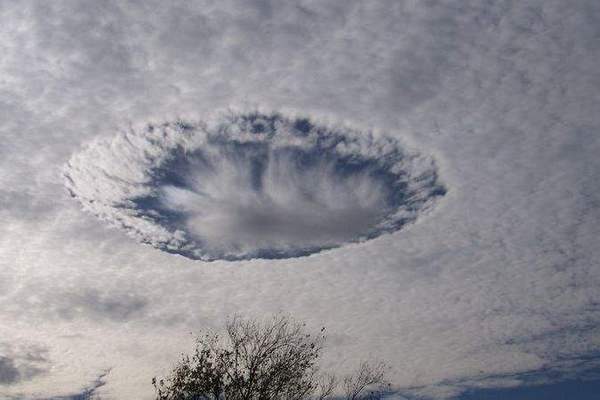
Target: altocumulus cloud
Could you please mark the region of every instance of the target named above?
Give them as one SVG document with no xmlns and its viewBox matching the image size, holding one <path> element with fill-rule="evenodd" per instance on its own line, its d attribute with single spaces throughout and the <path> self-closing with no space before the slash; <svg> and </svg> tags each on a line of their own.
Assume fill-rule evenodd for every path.
<svg viewBox="0 0 600 400">
<path fill-rule="evenodd" d="M 471 388 L 512 386 L 584 376 L 586 370 L 597 368 L 600 347 L 599 260 L 600 88 L 600 3 L 594 0 L 554 0 L 430 2 L 426 1 L 279 1 L 257 0 L 189 2 L 59 1 L 3 2 L 0 8 L 0 347 L 2 377 L 0 397 L 38 399 L 67 396 L 89 390 L 104 398 L 151 399 L 149 380 L 193 344 L 188 332 L 220 326 L 227 313 L 259 317 L 284 310 L 315 327 L 326 325 L 330 335 L 323 367 L 344 373 L 365 356 L 385 359 L 394 367 L 390 377 L 400 395 L 447 399 Z"/>
<path fill-rule="evenodd" d="M 370 239 L 383 233 L 398 230 L 445 192 L 445 188 L 437 181 L 437 171 L 432 160 L 405 151 L 395 140 L 339 129 L 335 130 L 313 125 L 307 118 L 288 119 L 276 114 L 249 113 L 224 116 L 211 126 L 201 123 L 175 122 L 124 133 L 112 139 L 98 141 L 72 158 L 65 170 L 66 184 L 73 196 L 79 199 L 87 209 L 118 226 L 124 227 L 137 239 L 161 249 L 196 259 L 284 258 L 313 253 L 322 249 L 336 247 L 345 242 Z"/>
</svg>

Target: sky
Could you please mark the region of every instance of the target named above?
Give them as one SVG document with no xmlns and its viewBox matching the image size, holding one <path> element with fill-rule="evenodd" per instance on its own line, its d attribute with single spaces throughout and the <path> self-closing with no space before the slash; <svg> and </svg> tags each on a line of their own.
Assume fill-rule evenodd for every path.
<svg viewBox="0 0 600 400">
<path fill-rule="evenodd" d="M 321 368 L 344 375 L 365 359 L 387 361 L 394 393 L 398 399 L 546 398 L 548 390 L 587 399 L 598 386 L 600 339 L 600 249 L 598 245 L 600 214 L 600 115 L 600 3 L 594 0 L 418 1 L 72 1 L 0 1 L 0 326 L 0 397 L 10 399 L 77 399 L 90 392 L 102 399 L 153 399 L 152 376 L 165 374 L 181 352 L 190 351 L 194 332 L 219 328 L 233 314 L 260 319 L 282 312 L 329 332 Z M 254 129 L 239 122 L 258 115 L 266 127 Z"/>
</svg>

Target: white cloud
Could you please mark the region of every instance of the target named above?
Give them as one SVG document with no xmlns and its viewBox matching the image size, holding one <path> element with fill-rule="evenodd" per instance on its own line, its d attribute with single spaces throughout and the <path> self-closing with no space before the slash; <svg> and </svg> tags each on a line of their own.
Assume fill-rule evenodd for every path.
<svg viewBox="0 0 600 400">
<path fill-rule="evenodd" d="M 244 2 L 226 1 L 198 3 L 35 2 L 1 5 L 0 46 L 0 221 L 0 339 L 12 349 L 30 342 L 47 349 L 48 372 L 0 387 L 1 396 L 43 397 L 73 394 L 112 367 L 98 393 L 109 398 L 152 398 L 150 380 L 192 343 L 187 332 L 204 327 L 218 327 L 228 312 L 259 316 L 283 309 L 315 326 L 326 324 L 331 335 L 325 364 L 344 372 L 365 356 L 387 359 L 394 368 L 392 379 L 397 388 L 415 388 L 440 397 L 482 382 L 514 382 L 515 374 L 545 368 L 576 373 L 585 367 L 576 361 L 600 348 L 598 290 L 599 148 L 599 4 L 594 1 L 547 1 L 485 4 L 474 0 L 451 4 L 423 2 Z M 90 140 L 110 141 L 119 126 L 186 119 L 211 121 L 215 111 L 228 107 L 307 116 L 325 125 L 345 125 L 390 136 L 435 158 L 448 192 L 443 201 L 403 231 L 304 258 L 202 263 L 143 246 L 80 210 L 64 189 L 60 168 Z M 120 186 L 99 193 L 110 198 Z M 121 156 L 119 166 L 132 159 Z"/>
</svg>

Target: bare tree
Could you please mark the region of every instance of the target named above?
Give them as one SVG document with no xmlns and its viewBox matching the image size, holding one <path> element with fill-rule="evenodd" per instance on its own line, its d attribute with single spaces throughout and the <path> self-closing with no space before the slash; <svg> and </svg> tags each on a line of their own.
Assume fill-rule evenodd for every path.
<svg viewBox="0 0 600 400">
<path fill-rule="evenodd" d="M 332 375 L 320 374 L 318 362 L 325 338 L 323 327 L 317 336 L 306 332 L 305 325 L 285 316 L 278 316 L 264 324 L 236 317 L 227 322 L 224 337 L 209 334 L 198 338 L 193 355 L 184 355 L 168 377 L 160 379 L 153 378 L 152 382 L 155 388 L 158 400 L 322 400 L 332 399 L 338 387 L 338 379 Z M 346 400 L 379 399 L 388 386 L 384 380 L 385 366 L 379 363 L 375 367 L 363 362 L 354 374 L 341 380 Z"/>
<path fill-rule="evenodd" d="M 342 384 L 345 394 L 346 400 L 375 399 L 379 399 L 385 392 L 389 391 L 389 385 L 385 380 L 385 374 L 388 367 L 383 363 L 372 365 L 366 362 L 362 362 L 354 374 L 344 378 Z"/>
</svg>

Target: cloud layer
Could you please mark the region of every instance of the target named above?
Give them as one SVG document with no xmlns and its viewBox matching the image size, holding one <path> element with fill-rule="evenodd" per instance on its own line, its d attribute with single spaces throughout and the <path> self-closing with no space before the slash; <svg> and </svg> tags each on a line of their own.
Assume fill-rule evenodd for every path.
<svg viewBox="0 0 600 400">
<path fill-rule="evenodd" d="M 438 197 L 445 193 L 445 188 L 438 182 L 436 169 L 431 160 L 405 151 L 392 138 L 379 138 L 347 130 L 335 130 L 315 125 L 306 118 L 291 119 L 275 114 L 229 114 L 211 126 L 201 123 L 167 123 L 121 134 L 111 139 L 97 141 L 71 159 L 65 170 L 66 184 L 73 196 L 79 199 L 86 209 L 131 233 L 138 240 L 166 251 L 201 260 L 259 258 L 283 258 L 305 255 L 353 241 L 363 241 L 398 229 L 412 221 Z"/>
<path fill-rule="evenodd" d="M 162 374 L 192 343 L 189 332 L 220 326 L 228 313 L 259 317 L 285 310 L 314 327 L 327 326 L 329 335 L 323 367 L 343 374 L 364 358 L 384 358 L 393 368 L 390 378 L 399 393 L 448 399 L 469 388 L 519 385 L 534 376 L 541 381 L 577 376 L 596 365 L 600 342 L 599 271 L 600 181 L 600 96 L 600 2 L 593 0 L 460 1 L 276 1 L 262 0 L 105 2 L 60 0 L 3 2 L 0 8 L 0 352 L 6 384 L 0 384 L 0 397 L 36 399 L 79 393 L 110 368 L 96 392 L 105 399 L 153 399 L 150 377 Z M 415 160 L 433 160 L 448 192 L 440 202 L 398 231 L 350 244 L 373 219 L 367 212 L 350 238 L 332 228 L 318 243 L 331 240 L 344 246 L 299 258 L 201 262 L 142 245 L 126 234 L 136 232 L 164 247 L 173 236 L 168 223 L 149 219 L 141 230 L 140 216 L 159 205 L 157 219 L 171 208 L 186 209 L 185 222 L 203 211 L 192 206 L 202 185 L 167 185 L 174 177 L 148 176 L 148 171 L 169 172 L 167 160 L 160 161 L 180 139 L 150 145 L 146 126 L 151 122 L 159 134 L 165 121 L 204 121 L 209 131 L 220 120 L 215 111 L 229 108 L 268 115 L 276 111 L 291 121 L 308 115 L 312 124 L 378 144 L 384 137 L 423 154 Z M 210 210 L 233 224 L 222 232 L 204 223 L 185 226 L 186 232 L 230 239 L 225 249 L 216 247 L 215 253 L 247 255 L 277 235 L 255 236 L 257 222 L 286 227 L 284 243 L 313 243 L 303 229 L 288 230 L 286 218 L 314 223 L 320 209 L 282 201 L 278 213 L 264 215 L 262 204 L 251 199 L 248 178 L 221 145 L 194 146 L 218 154 L 210 161 L 222 172 L 202 183 L 224 180 L 226 191 L 210 193 L 223 202 Z M 337 203 L 339 191 L 359 189 L 324 166 L 308 170 L 323 173 L 304 176 L 286 160 L 276 170 L 294 175 L 298 182 L 318 182 L 338 188 L 325 208 Z M 64 189 L 64 166 L 71 161 L 72 190 L 93 214 L 102 215 L 111 223 L 127 216 L 128 230 L 109 228 L 75 202 Z M 282 180 L 268 196 L 301 197 Z M 411 177 L 432 168 L 405 157 Z M 25 360 L 31 349 L 44 349 L 44 363 Z M 356 180 L 368 188 L 391 187 L 359 175 Z M 252 219 L 238 218 L 242 200 L 250 204 Z M 343 196 L 351 208 L 368 198 Z M 254 152 L 243 150 L 241 160 L 252 159 Z M 366 209 L 386 198 L 374 196 Z M 28 367 L 39 368 L 43 373 L 27 374 Z M 239 242 L 252 247 L 231 250 Z M 386 160 L 380 153 L 366 160 Z"/>
</svg>

